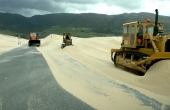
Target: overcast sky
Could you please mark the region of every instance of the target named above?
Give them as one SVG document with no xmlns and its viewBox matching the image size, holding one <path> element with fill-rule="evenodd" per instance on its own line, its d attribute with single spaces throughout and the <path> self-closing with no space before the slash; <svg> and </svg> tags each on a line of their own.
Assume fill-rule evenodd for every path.
<svg viewBox="0 0 170 110">
<path fill-rule="evenodd" d="M 124 13 L 139 12 L 146 12 L 155 13 L 155 9 L 158 9 L 160 15 L 170 16 L 170 0 L 0 0 L 0 12 L 4 12 L 15 13 L 23 15 L 27 17 L 29 17 L 35 15 L 45 14 L 54 13 L 87 13 L 91 12 L 94 13 L 98 13 L 112 15 Z"/>
</svg>

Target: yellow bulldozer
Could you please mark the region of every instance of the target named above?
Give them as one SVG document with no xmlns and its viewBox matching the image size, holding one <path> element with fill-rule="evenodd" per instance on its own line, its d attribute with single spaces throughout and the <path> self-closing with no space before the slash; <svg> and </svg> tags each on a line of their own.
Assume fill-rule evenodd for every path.
<svg viewBox="0 0 170 110">
<path fill-rule="evenodd" d="M 139 75 L 145 75 L 146 72 L 153 64 L 157 62 L 157 61 L 170 59 L 170 35 L 164 35 L 163 31 L 164 27 L 164 24 L 162 23 L 158 23 L 158 9 L 155 10 L 156 13 L 155 18 L 155 22 L 151 22 L 150 19 L 148 19 L 144 22 L 137 21 L 123 24 L 122 29 L 123 27 L 122 35 L 122 39 L 121 48 L 119 49 L 111 49 L 111 58 L 114 63 L 115 67 L 119 67 L 132 72 Z"/>
<path fill-rule="evenodd" d="M 71 39 L 72 33 L 70 32 L 64 32 L 63 35 L 63 43 L 61 44 L 61 48 L 63 48 L 67 46 L 72 45 L 72 37 Z"/>
</svg>

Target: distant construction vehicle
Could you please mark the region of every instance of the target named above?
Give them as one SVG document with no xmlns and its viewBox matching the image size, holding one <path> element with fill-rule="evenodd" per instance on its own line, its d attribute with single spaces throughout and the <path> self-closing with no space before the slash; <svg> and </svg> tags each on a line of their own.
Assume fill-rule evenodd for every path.
<svg viewBox="0 0 170 110">
<path fill-rule="evenodd" d="M 38 36 L 39 36 L 37 32 L 31 32 L 29 36 L 28 46 L 30 46 L 34 45 L 39 47 L 41 42 L 40 41 L 38 38 Z"/>
<path fill-rule="evenodd" d="M 61 44 L 61 48 L 63 48 L 67 46 L 72 45 L 72 37 L 71 39 L 72 33 L 70 32 L 64 32 L 63 35 L 63 43 Z"/>
<path fill-rule="evenodd" d="M 111 49 L 111 58 L 114 63 L 115 67 L 120 67 L 134 72 L 132 73 L 136 73 L 139 75 L 144 75 L 146 72 L 150 67 L 151 66 L 158 61 L 163 60 L 170 59 L 170 36 L 165 36 L 163 33 L 164 24 L 162 23 L 158 23 L 158 11 L 156 8 L 155 12 L 156 10 L 155 22 L 150 22 L 150 19 L 149 19 L 145 22 L 139 22 L 139 21 L 127 23 L 123 24 L 123 30 L 121 48 L 119 49 Z M 115 52 L 114 56 L 113 58 L 113 54 Z"/>
</svg>

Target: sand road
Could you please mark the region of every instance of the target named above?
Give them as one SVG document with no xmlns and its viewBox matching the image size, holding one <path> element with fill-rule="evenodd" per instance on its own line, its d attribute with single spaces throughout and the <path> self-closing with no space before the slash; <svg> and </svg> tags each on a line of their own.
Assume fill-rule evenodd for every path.
<svg viewBox="0 0 170 110">
<path fill-rule="evenodd" d="M 138 76 L 114 67 L 114 65 L 110 57 L 110 48 L 119 48 L 121 41 L 121 37 L 106 37 L 96 38 L 98 37 L 84 39 L 80 38 L 73 37 L 73 42 L 74 46 L 69 46 L 63 49 L 60 48 L 62 41 L 62 36 L 52 34 L 52 35 L 40 40 L 42 45 L 36 49 L 43 55 L 51 70 L 55 78 L 60 85 L 66 90 L 78 98 L 95 108 L 101 110 L 163 110 L 169 110 L 170 108 L 170 61 L 166 60 L 158 62 L 149 69 L 145 76 Z M 17 40 L 15 39 L 13 42 Z"/>
</svg>

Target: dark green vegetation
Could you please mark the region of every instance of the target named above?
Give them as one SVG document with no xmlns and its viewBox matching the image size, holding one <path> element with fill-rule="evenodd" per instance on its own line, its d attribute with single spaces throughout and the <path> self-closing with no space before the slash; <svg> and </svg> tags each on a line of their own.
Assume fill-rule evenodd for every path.
<svg viewBox="0 0 170 110">
<path fill-rule="evenodd" d="M 80 28 L 68 27 L 58 26 L 54 26 L 52 27 L 47 29 L 40 33 L 41 36 L 46 36 L 50 34 L 50 33 L 55 34 L 57 34 L 62 35 L 64 31 L 65 32 L 72 32 L 72 35 L 76 37 L 87 38 L 94 36 L 93 37 L 99 36 L 104 37 L 109 36 L 113 36 L 113 34 L 105 33 L 98 33 L 93 31 L 92 28 Z"/>
<path fill-rule="evenodd" d="M 122 24 L 124 23 L 136 21 L 146 21 L 150 17 L 151 21 L 155 21 L 155 14 L 141 12 L 143 13 L 133 13 L 127 14 L 127 13 L 116 15 L 109 15 L 99 14 L 89 13 L 77 14 L 61 13 L 57 14 L 37 15 L 29 18 L 16 14 L 4 13 L 0 13 L 0 33 L 6 34 L 13 35 L 17 36 L 18 34 L 24 37 L 31 32 L 39 32 L 41 37 L 44 37 L 50 34 L 58 34 L 62 35 L 63 32 L 72 32 L 73 36 L 80 37 L 104 36 L 106 36 L 121 35 L 122 31 Z M 166 16 L 163 16 L 159 15 L 159 22 L 163 22 L 165 25 L 164 33 L 167 34 L 170 32 L 170 17 Z"/>
</svg>

